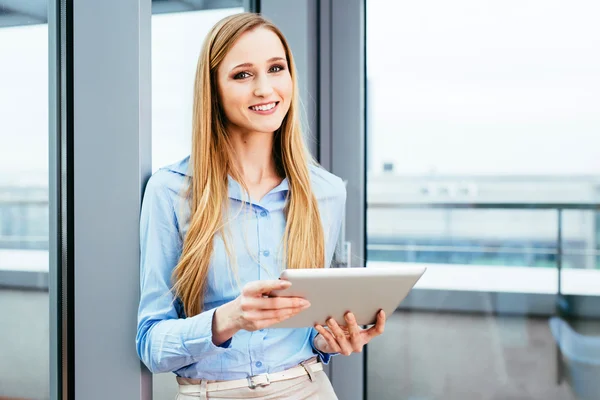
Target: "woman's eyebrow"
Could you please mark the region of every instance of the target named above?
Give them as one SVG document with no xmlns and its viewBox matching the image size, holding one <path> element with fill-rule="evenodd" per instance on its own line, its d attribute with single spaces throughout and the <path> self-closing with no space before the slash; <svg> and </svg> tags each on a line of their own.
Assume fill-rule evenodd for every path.
<svg viewBox="0 0 600 400">
<path fill-rule="evenodd" d="M 251 63 L 242 63 L 244 64 L 240 64 L 232 68 L 232 70 L 239 68 L 248 68 L 253 66 L 253 64 Z M 282 61 L 287 62 L 285 58 L 281 57 L 273 57 L 266 61 L 269 63 L 277 61 Z"/>
</svg>

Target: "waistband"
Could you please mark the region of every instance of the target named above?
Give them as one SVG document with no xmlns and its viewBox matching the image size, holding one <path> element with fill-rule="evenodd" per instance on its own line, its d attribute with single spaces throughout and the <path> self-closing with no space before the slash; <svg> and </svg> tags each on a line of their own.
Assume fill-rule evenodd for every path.
<svg viewBox="0 0 600 400">
<path fill-rule="evenodd" d="M 313 374 L 323 370 L 323 364 L 314 357 L 296 366 L 280 372 L 260 374 L 248 377 L 244 379 L 219 381 L 176 377 L 179 385 L 179 393 L 184 394 L 196 394 L 241 388 L 246 387 L 253 389 L 267 386 L 274 382 L 282 381 L 296 378 L 307 375 L 313 380 Z"/>
</svg>

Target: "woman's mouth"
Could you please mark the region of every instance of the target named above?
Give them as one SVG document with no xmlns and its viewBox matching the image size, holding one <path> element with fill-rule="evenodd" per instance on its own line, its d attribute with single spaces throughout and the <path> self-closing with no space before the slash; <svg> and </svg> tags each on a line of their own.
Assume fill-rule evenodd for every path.
<svg viewBox="0 0 600 400">
<path fill-rule="evenodd" d="M 276 102 L 267 103 L 248 107 L 251 110 L 259 114 L 264 115 L 272 114 L 276 109 L 279 103 L 278 101 Z"/>
</svg>

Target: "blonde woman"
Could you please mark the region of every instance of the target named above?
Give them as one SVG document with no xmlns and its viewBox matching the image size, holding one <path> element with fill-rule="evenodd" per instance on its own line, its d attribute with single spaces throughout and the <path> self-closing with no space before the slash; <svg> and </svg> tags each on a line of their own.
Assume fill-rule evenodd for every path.
<svg viewBox="0 0 600 400">
<path fill-rule="evenodd" d="M 383 332 L 386 317 L 381 311 L 376 325 L 368 330 L 360 329 L 350 312 L 343 327 L 330 320 L 326 329 L 320 326 L 297 329 L 268 328 L 304 310 L 311 305 L 301 298 L 277 298 L 267 296 L 272 290 L 285 288 L 290 284 L 276 279 L 283 268 L 323 268 L 330 264 L 340 227 L 346 196 L 344 182 L 314 163 L 305 149 L 298 116 L 298 92 L 295 67 L 289 46 L 279 29 L 258 14 L 244 13 L 225 18 L 214 26 L 206 39 L 198 61 L 194 91 L 192 151 L 188 158 L 157 171 L 150 179 L 145 192 L 141 217 L 141 295 L 136 343 L 139 356 L 153 373 L 173 371 L 179 383 L 178 399 L 337 399 L 323 368 L 333 353 L 349 354 L 360 351 L 371 338 Z"/>
</svg>

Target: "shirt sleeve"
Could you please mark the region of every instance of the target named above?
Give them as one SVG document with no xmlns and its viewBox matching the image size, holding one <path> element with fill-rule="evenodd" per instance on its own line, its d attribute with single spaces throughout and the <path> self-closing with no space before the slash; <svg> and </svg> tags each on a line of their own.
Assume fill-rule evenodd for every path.
<svg viewBox="0 0 600 400">
<path fill-rule="evenodd" d="M 149 179 L 143 199 L 140 222 L 140 245 L 141 249 L 140 268 L 140 285 L 141 293 L 138 314 L 136 345 L 138 356 L 153 373 L 174 371 L 199 361 L 203 358 L 227 351 L 231 344 L 231 339 L 219 346 L 215 345 L 212 340 L 212 321 L 215 309 L 209 310 L 189 318 L 181 318 L 177 310 L 177 301 L 171 291 L 171 274 L 179 259 L 182 248 L 182 241 L 179 231 L 174 207 L 169 195 L 171 190 L 168 186 L 169 179 L 173 179 L 169 171 L 160 170 Z"/>
</svg>

